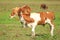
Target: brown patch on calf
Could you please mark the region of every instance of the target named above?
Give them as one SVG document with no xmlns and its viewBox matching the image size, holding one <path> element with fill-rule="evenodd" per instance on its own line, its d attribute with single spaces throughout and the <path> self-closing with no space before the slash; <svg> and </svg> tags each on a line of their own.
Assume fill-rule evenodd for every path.
<svg viewBox="0 0 60 40">
<path fill-rule="evenodd" d="M 27 5 L 23 5 L 25 6 L 21 7 L 22 15 L 26 22 L 27 23 L 29 23 L 34 22 L 33 18 L 30 18 L 30 16 L 31 8 Z"/>
<path fill-rule="evenodd" d="M 40 15 L 41 20 L 37 23 L 40 24 L 45 24 L 45 20 L 48 19 L 46 17 L 46 13 L 45 12 L 41 12 L 39 13 Z"/>
<path fill-rule="evenodd" d="M 54 12 L 46 12 L 47 16 L 51 21 L 55 19 L 55 17 Z"/>
<path fill-rule="evenodd" d="M 47 18 L 51 20 L 52 22 L 55 18 L 54 13 L 52 12 L 41 12 L 39 13 L 41 18 L 41 20 L 37 23 L 40 24 L 45 24 L 45 21 Z"/>
<path fill-rule="evenodd" d="M 27 5 L 23 5 L 25 6 L 21 7 L 22 12 L 26 14 L 30 14 L 31 10 L 31 8 Z"/>
<path fill-rule="evenodd" d="M 34 19 L 29 17 L 31 16 L 30 15 L 24 14 L 22 15 L 26 22 L 26 23 L 30 23 L 34 22 Z"/>
</svg>

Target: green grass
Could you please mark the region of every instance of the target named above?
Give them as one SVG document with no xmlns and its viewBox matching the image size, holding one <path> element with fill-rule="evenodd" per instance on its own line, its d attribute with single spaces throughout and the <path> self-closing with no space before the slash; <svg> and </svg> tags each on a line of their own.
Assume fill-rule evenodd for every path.
<svg viewBox="0 0 60 40">
<path fill-rule="evenodd" d="M 58 0 L 53 1 L 55 0 L 26 0 L 28 1 L 24 0 L 8 0 L 10 1 L 6 0 L 0 0 L 0 40 L 60 40 L 60 1 Z M 49 25 L 47 25 L 44 27 L 40 25 L 39 24 L 36 28 L 36 37 L 34 38 L 31 37 L 31 28 L 22 28 L 20 23 L 18 19 L 17 21 L 18 17 L 16 16 L 15 18 L 11 19 L 9 17 L 10 13 L 11 15 L 12 8 L 17 7 L 15 6 L 20 6 L 20 7 L 27 4 L 28 5 L 32 8 L 32 12 L 39 12 L 44 10 L 40 9 L 40 4 L 42 4 L 43 3 L 47 4 L 49 8 L 48 11 L 53 11 L 55 13 L 55 17 L 56 17 L 54 21 L 55 25 L 54 35 L 55 36 L 51 37 L 50 34 L 49 30 L 50 32 Z"/>
</svg>

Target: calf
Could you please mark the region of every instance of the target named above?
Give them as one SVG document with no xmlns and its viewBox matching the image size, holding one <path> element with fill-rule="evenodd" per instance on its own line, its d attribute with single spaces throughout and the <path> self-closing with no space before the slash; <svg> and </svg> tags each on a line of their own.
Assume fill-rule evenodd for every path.
<svg viewBox="0 0 60 40">
<path fill-rule="evenodd" d="M 24 6 L 20 8 L 19 11 L 18 15 L 20 19 L 20 20 L 23 24 L 23 25 L 25 28 L 27 23 L 27 26 L 32 27 L 32 36 L 35 36 L 35 27 L 38 25 L 45 25 L 47 23 L 50 25 L 51 29 L 50 34 L 51 32 L 51 36 L 53 36 L 53 34 L 54 26 L 53 21 L 55 17 L 53 12 L 42 12 L 34 13 L 30 13 L 31 11 L 29 7 L 28 6 Z"/>
</svg>

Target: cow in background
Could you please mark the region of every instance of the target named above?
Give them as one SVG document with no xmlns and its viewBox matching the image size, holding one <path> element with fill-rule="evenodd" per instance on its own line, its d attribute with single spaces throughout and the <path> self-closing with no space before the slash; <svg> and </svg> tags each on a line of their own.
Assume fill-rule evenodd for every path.
<svg viewBox="0 0 60 40">
<path fill-rule="evenodd" d="M 46 9 L 48 9 L 48 6 L 45 4 L 41 4 L 40 7 L 41 8 L 45 10 Z"/>
</svg>

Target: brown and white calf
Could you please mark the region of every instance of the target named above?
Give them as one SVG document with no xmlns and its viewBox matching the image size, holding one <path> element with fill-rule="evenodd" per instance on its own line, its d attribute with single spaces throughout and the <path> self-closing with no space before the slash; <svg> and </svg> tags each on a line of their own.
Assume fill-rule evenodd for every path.
<svg viewBox="0 0 60 40">
<path fill-rule="evenodd" d="M 26 27 L 25 23 L 26 24 L 28 25 L 26 26 L 32 27 L 32 36 L 35 36 L 35 27 L 38 25 L 43 25 L 47 23 L 49 24 L 51 28 L 49 29 L 51 29 L 50 34 L 51 32 L 51 36 L 53 36 L 54 26 L 53 21 L 55 17 L 53 12 L 42 12 L 34 13 L 30 13 L 31 10 L 29 10 L 31 9 L 26 6 L 20 8 L 20 13 L 18 13 L 20 17 L 19 17 L 21 22 L 22 22 L 24 27 Z"/>
</svg>

